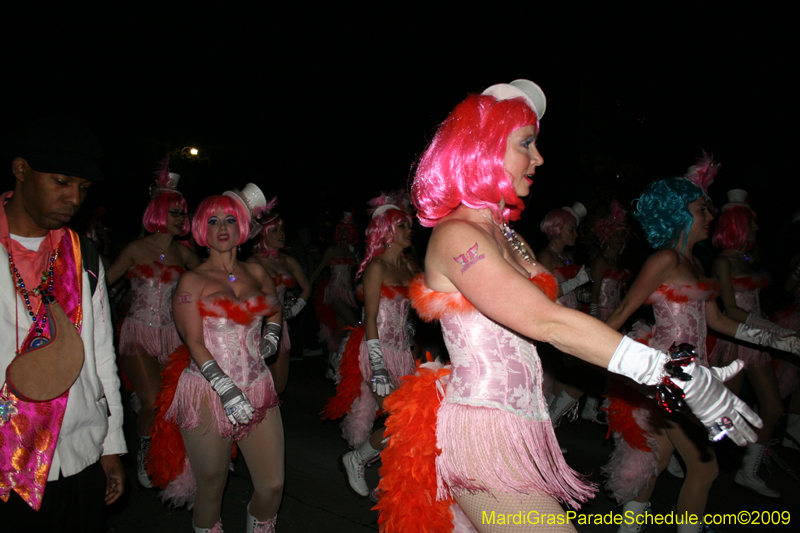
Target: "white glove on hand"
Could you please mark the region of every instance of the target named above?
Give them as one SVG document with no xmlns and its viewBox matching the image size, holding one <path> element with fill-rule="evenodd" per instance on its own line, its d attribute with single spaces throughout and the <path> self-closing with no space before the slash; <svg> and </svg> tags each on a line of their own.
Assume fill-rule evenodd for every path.
<svg viewBox="0 0 800 533">
<path fill-rule="evenodd" d="M 747 322 L 739 325 L 734 338 L 755 344 L 774 348 L 795 354 L 800 356 L 800 338 L 796 337 L 796 332 L 770 323 L 770 325 L 760 325 L 761 321 L 769 322 L 751 314 L 748 318 Z M 752 323 L 760 324 L 757 326 Z"/>
<path fill-rule="evenodd" d="M 298 315 L 306 305 L 306 300 L 299 298 L 293 302 L 295 303 L 285 306 L 283 315 L 285 320 L 288 320 Z"/>
<path fill-rule="evenodd" d="M 267 322 L 265 329 L 265 333 L 263 337 L 259 342 L 259 354 L 265 359 L 277 353 L 279 345 L 281 332 L 281 325 L 276 323 Z"/>
<path fill-rule="evenodd" d="M 372 370 L 372 390 L 382 397 L 388 396 L 393 388 L 388 371 L 385 366 L 381 349 L 379 339 L 371 339 L 366 341 L 369 353 L 369 359 Z"/>
<path fill-rule="evenodd" d="M 562 295 L 565 295 L 572 291 L 578 287 L 588 282 L 590 278 L 587 271 L 585 270 L 585 266 L 582 266 L 578 273 L 575 277 L 571 279 L 566 281 L 560 285 Z"/>
<path fill-rule="evenodd" d="M 210 383 L 212 387 L 220 397 L 226 416 L 232 424 L 247 424 L 253 419 L 254 409 L 242 391 L 234 385 L 231 379 L 221 370 L 216 361 L 212 359 L 203 364 L 200 370 L 202 374 Z"/>
<path fill-rule="evenodd" d="M 762 427 L 761 419 L 743 402 L 724 386 L 724 382 L 740 371 L 743 365 L 739 360 L 726 367 L 709 369 L 693 362 L 682 369 L 693 378 L 685 381 L 677 378 L 670 378 L 677 385 L 682 388 L 685 396 L 684 400 L 694 414 L 709 430 L 711 439 L 721 439 L 720 427 L 739 445 L 744 445 L 746 440 L 752 442 L 757 440 L 755 433 L 744 421 L 741 416 L 757 427 Z M 665 374 L 664 365 L 670 360 L 667 354 L 648 347 L 624 336 L 608 365 L 608 371 L 628 377 L 639 383 L 647 385 L 658 385 Z"/>
</svg>

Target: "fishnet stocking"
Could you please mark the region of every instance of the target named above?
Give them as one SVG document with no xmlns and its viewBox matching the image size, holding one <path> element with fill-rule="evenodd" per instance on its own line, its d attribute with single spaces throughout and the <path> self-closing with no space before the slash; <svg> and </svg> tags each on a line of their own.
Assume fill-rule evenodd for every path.
<svg viewBox="0 0 800 533">
<path fill-rule="evenodd" d="M 186 449 L 197 483 L 197 489 L 193 510 L 193 521 L 196 526 L 210 528 L 219 520 L 222 498 L 229 470 L 232 442 L 220 436 L 214 429 L 210 409 L 204 405 L 198 412 L 202 421 L 196 431 L 181 430 Z M 280 411 L 276 408 L 267 412 L 265 418 L 253 429 L 248 438 L 237 443 L 247 464 L 254 487 L 254 492 L 250 506 L 250 513 L 260 521 L 266 521 L 276 515 L 281 501 L 284 477 L 284 436 Z M 208 427 L 212 428 L 206 435 L 202 434 Z"/>
<path fill-rule="evenodd" d="M 538 494 L 531 494 L 519 499 L 508 494 L 496 492 L 493 496 L 485 492 L 478 492 L 474 494 L 467 493 L 455 499 L 473 524 L 480 533 L 517 533 L 526 532 L 549 533 L 573 533 L 577 531 L 571 523 L 567 523 L 566 514 L 557 501 L 549 496 Z M 523 518 L 529 516 L 533 519 L 545 515 L 562 515 L 564 523 L 560 525 L 522 524 L 508 523 L 503 525 L 484 523 L 484 511 L 487 519 L 493 510 L 496 522 L 499 515 L 513 515 L 521 512 Z"/>
<path fill-rule="evenodd" d="M 142 349 L 138 348 L 136 353 L 125 355 L 120 358 L 123 367 L 141 403 L 141 409 L 137 417 L 137 430 L 140 436 L 148 436 L 150 428 L 154 419 L 154 410 L 153 406 L 155 398 L 160 386 L 160 374 L 166 366 L 160 364 L 155 358 L 149 355 Z"/>
</svg>

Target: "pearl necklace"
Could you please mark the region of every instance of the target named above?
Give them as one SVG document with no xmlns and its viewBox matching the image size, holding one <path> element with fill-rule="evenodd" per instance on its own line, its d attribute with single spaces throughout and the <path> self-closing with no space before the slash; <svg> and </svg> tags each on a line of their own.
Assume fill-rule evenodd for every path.
<svg viewBox="0 0 800 533">
<path fill-rule="evenodd" d="M 528 263 L 535 266 L 537 264 L 533 261 L 533 257 L 527 249 L 525 245 L 511 228 L 504 222 L 501 226 L 487 217 L 481 211 L 476 211 L 488 221 L 490 221 L 494 226 L 498 228 L 514 250 Z"/>
</svg>

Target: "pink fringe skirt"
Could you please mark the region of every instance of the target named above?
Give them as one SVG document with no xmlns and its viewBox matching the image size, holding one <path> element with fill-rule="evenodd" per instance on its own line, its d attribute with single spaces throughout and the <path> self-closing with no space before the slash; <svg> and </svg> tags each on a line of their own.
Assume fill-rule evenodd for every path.
<svg viewBox="0 0 800 533">
<path fill-rule="evenodd" d="M 350 411 L 344 418 L 341 424 L 342 435 L 350 447 L 354 448 L 361 445 L 371 435 L 373 426 L 379 407 L 373 396 L 371 387 L 372 371 L 369 361 L 368 352 L 366 341 L 362 341 L 359 354 L 359 364 L 363 378 L 359 396 L 354 400 Z M 400 378 L 415 372 L 415 362 L 411 352 L 399 352 L 387 347 L 382 347 L 384 361 L 395 389 L 400 386 Z"/>
<path fill-rule="evenodd" d="M 724 340 L 720 338 L 709 355 L 709 363 L 713 366 L 724 366 L 731 363 L 737 359 L 741 360 L 746 367 L 752 364 L 759 366 L 770 364 L 772 359 L 769 353 L 740 344 Z"/>
<path fill-rule="evenodd" d="M 476 491 L 498 492 L 521 496 L 533 493 L 547 494 L 572 507 L 578 508 L 595 493 L 596 487 L 570 468 L 563 457 L 550 420 L 537 421 L 495 408 L 456 404 L 443 401 L 439 408 L 437 422 L 437 445 L 442 450 L 436 461 L 438 484 L 437 500 Z"/>
<path fill-rule="evenodd" d="M 341 286 L 330 282 L 325 289 L 324 298 L 324 302 L 330 305 L 340 302 L 354 308 L 358 306 L 355 300 L 354 293 L 346 287 Z"/>
<path fill-rule="evenodd" d="M 169 356 L 183 343 L 173 323 L 163 327 L 155 327 L 125 319 L 120 330 L 119 353 L 124 356 L 137 354 L 142 350 L 150 356 L 156 358 L 158 362 L 165 365 L 169 363 Z"/>
<path fill-rule="evenodd" d="M 263 420 L 267 411 L 277 406 L 279 402 L 270 372 L 266 371 L 258 381 L 247 387 L 240 387 L 255 410 L 254 419 L 247 425 L 231 424 L 224 412 L 220 399 L 207 380 L 199 373 L 186 369 L 180 376 L 172 404 L 165 415 L 165 419 L 174 422 L 182 429 L 193 430 L 206 423 L 203 434 L 207 433 L 214 426 L 221 436 L 236 441 L 246 438 L 255 426 Z M 204 420 L 202 414 L 210 410 L 212 421 Z"/>
</svg>

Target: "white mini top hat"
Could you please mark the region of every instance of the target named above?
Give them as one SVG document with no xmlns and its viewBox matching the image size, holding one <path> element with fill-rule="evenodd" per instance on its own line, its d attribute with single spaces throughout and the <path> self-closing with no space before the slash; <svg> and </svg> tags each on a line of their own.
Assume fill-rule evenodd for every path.
<svg viewBox="0 0 800 533">
<path fill-rule="evenodd" d="M 582 219 L 587 216 L 587 211 L 584 205 L 580 202 L 575 202 L 572 207 L 564 206 L 562 209 L 572 214 L 576 219 L 576 224 L 579 224 Z"/>
<path fill-rule="evenodd" d="M 732 189 L 727 192 L 727 196 L 728 202 L 721 208 L 724 210 L 731 207 L 739 205 L 744 206 L 750 208 L 749 194 L 746 190 L 740 189 Z"/>
<path fill-rule="evenodd" d="M 524 79 L 517 79 L 508 84 L 504 83 L 493 85 L 484 90 L 482 94 L 493 96 L 499 100 L 503 100 L 522 97 L 536 114 L 538 120 L 541 120 L 545 113 L 546 107 L 546 97 L 542 89 L 532 81 Z"/>
</svg>

